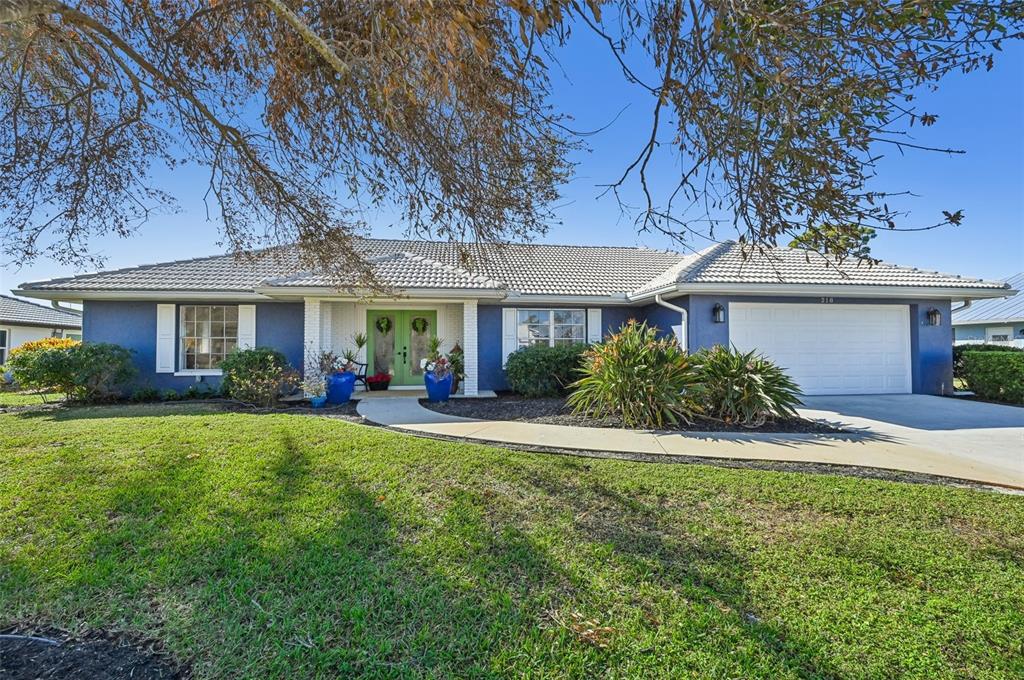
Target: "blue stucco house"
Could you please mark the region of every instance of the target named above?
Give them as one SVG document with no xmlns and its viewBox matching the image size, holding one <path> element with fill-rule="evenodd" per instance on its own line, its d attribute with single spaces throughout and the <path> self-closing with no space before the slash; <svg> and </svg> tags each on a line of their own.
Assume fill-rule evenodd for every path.
<svg viewBox="0 0 1024 680">
<path fill-rule="evenodd" d="M 1024 297 L 1007 296 L 1002 298 L 981 300 L 976 302 L 969 301 L 955 309 L 952 315 L 956 344 L 976 343 L 996 344 L 1020 347 L 1024 347 Z M 1006 282 L 1011 290 L 1020 290 L 1024 285 L 1024 271 L 1007 279 Z"/>
<path fill-rule="evenodd" d="M 384 294 L 359 288 L 355 277 L 349 282 L 304 269 L 294 248 L 276 248 L 251 257 L 214 256 L 23 284 L 16 294 L 83 304 L 83 339 L 117 343 L 133 350 L 143 381 L 155 387 L 181 389 L 196 381 L 218 381 L 220 359 L 237 346 L 271 346 L 280 350 L 299 368 L 320 350 L 350 348 L 356 332 L 370 337 L 363 358 L 370 370 L 393 373 L 392 389 L 422 386 L 420 363 L 430 336 L 441 337 L 445 351 L 458 344 L 466 354 L 463 390 L 468 396 L 505 387 L 503 367 L 508 355 L 526 344 L 596 342 L 631 318 L 648 321 L 692 350 L 718 343 L 759 350 L 785 367 L 807 394 L 944 393 L 952 390 L 950 301 L 1005 297 L 1007 284 L 890 265 L 848 261 L 837 265 L 812 252 L 785 248 L 754 250 L 731 241 L 691 254 L 641 248 L 522 244 L 486 245 L 362 238 L 358 245 Z"/>
</svg>

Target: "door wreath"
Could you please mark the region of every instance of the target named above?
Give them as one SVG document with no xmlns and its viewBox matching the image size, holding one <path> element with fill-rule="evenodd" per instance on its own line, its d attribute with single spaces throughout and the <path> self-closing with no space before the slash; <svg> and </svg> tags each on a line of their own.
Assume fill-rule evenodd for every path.
<svg viewBox="0 0 1024 680">
<path fill-rule="evenodd" d="M 387 335 L 390 331 L 392 327 L 392 320 L 388 317 L 384 316 L 378 318 L 375 323 L 376 328 L 381 334 Z"/>
<path fill-rule="evenodd" d="M 421 317 L 417 317 L 413 319 L 411 325 L 412 329 L 418 334 L 422 334 L 426 332 L 428 328 L 428 323 L 427 319 Z"/>
</svg>

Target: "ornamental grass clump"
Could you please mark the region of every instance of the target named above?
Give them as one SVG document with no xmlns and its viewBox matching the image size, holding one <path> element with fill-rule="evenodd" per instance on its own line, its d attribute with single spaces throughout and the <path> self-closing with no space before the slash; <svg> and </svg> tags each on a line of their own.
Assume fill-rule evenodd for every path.
<svg viewBox="0 0 1024 680">
<path fill-rule="evenodd" d="M 692 400 L 692 393 L 699 380 L 693 365 L 683 349 L 671 338 L 658 338 L 656 328 L 631 320 L 603 343 L 593 345 L 584 352 L 580 378 L 571 386 L 576 390 L 568 396 L 568 402 L 575 412 L 595 417 L 619 417 L 628 428 L 653 428 L 688 422 L 699 409 Z"/>
<path fill-rule="evenodd" d="M 702 349 L 693 355 L 701 383 L 697 395 L 705 416 L 749 428 L 761 427 L 768 419 L 797 417 L 795 407 L 801 404 L 799 387 L 776 364 L 753 351 L 745 353 L 718 345 L 708 349 Z"/>
</svg>

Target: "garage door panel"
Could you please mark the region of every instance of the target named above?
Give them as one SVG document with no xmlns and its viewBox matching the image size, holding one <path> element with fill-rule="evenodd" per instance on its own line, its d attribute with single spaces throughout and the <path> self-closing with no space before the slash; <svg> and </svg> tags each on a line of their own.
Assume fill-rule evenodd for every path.
<svg viewBox="0 0 1024 680">
<path fill-rule="evenodd" d="M 911 389 L 909 307 L 905 305 L 829 305 L 770 303 L 731 303 L 729 307 L 730 342 L 742 351 L 756 350 L 766 355 L 785 369 L 807 394 L 909 393 Z"/>
</svg>

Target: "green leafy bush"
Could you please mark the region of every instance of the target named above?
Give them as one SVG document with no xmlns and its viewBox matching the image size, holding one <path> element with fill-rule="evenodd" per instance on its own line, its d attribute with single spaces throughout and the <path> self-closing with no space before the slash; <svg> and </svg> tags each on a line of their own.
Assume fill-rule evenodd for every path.
<svg viewBox="0 0 1024 680">
<path fill-rule="evenodd" d="M 972 391 L 980 398 L 1017 404 L 1024 404 L 1024 353 L 1016 352 L 984 352 L 968 351 L 963 354 L 963 373 L 966 381 Z"/>
<path fill-rule="evenodd" d="M 141 403 L 159 401 L 161 397 L 159 390 L 151 386 L 143 386 L 135 389 L 131 396 L 131 401 Z"/>
<path fill-rule="evenodd" d="M 25 388 L 43 391 L 60 391 L 70 400 L 89 402 L 106 400 L 120 395 L 122 388 L 137 374 L 129 350 L 114 344 L 104 343 L 92 343 L 62 342 L 35 345 L 31 347 L 23 347 L 13 352 L 7 365 L 17 383 Z"/>
<path fill-rule="evenodd" d="M 587 347 L 582 344 L 557 345 L 553 346 L 536 344 L 518 349 L 509 356 L 506 367 L 506 374 L 509 387 L 516 392 L 527 397 L 540 397 L 559 396 L 566 393 L 572 384 L 579 376 L 583 354 Z"/>
<path fill-rule="evenodd" d="M 576 389 L 567 400 L 576 412 L 598 417 L 619 416 L 627 427 L 661 427 L 668 423 L 688 422 L 697 409 L 691 400 L 691 393 L 699 379 L 693 364 L 673 338 L 657 338 L 657 329 L 631 320 L 603 343 L 592 345 L 583 354 L 582 378 L 572 385 Z"/>
<path fill-rule="evenodd" d="M 222 390 L 226 395 L 243 402 L 264 406 L 272 406 L 280 397 L 293 391 L 298 383 L 298 375 L 288 364 L 286 359 L 282 353 L 271 348 L 260 347 L 253 349 L 236 349 L 222 361 L 220 367 L 223 372 Z"/>
<path fill-rule="evenodd" d="M 761 427 L 768 419 L 797 417 L 795 407 L 801 404 L 799 387 L 776 364 L 753 351 L 745 353 L 716 344 L 716 346 L 696 352 L 692 359 L 696 363 L 700 382 L 697 399 L 705 415 L 749 428 Z"/>
<path fill-rule="evenodd" d="M 966 378 L 964 372 L 964 361 L 963 357 L 966 352 L 1001 352 L 1024 353 L 1024 348 L 1007 345 L 987 344 L 978 343 L 976 344 L 969 344 L 955 345 L 953 348 L 953 372 L 954 378 L 962 380 L 966 383 Z"/>
</svg>

